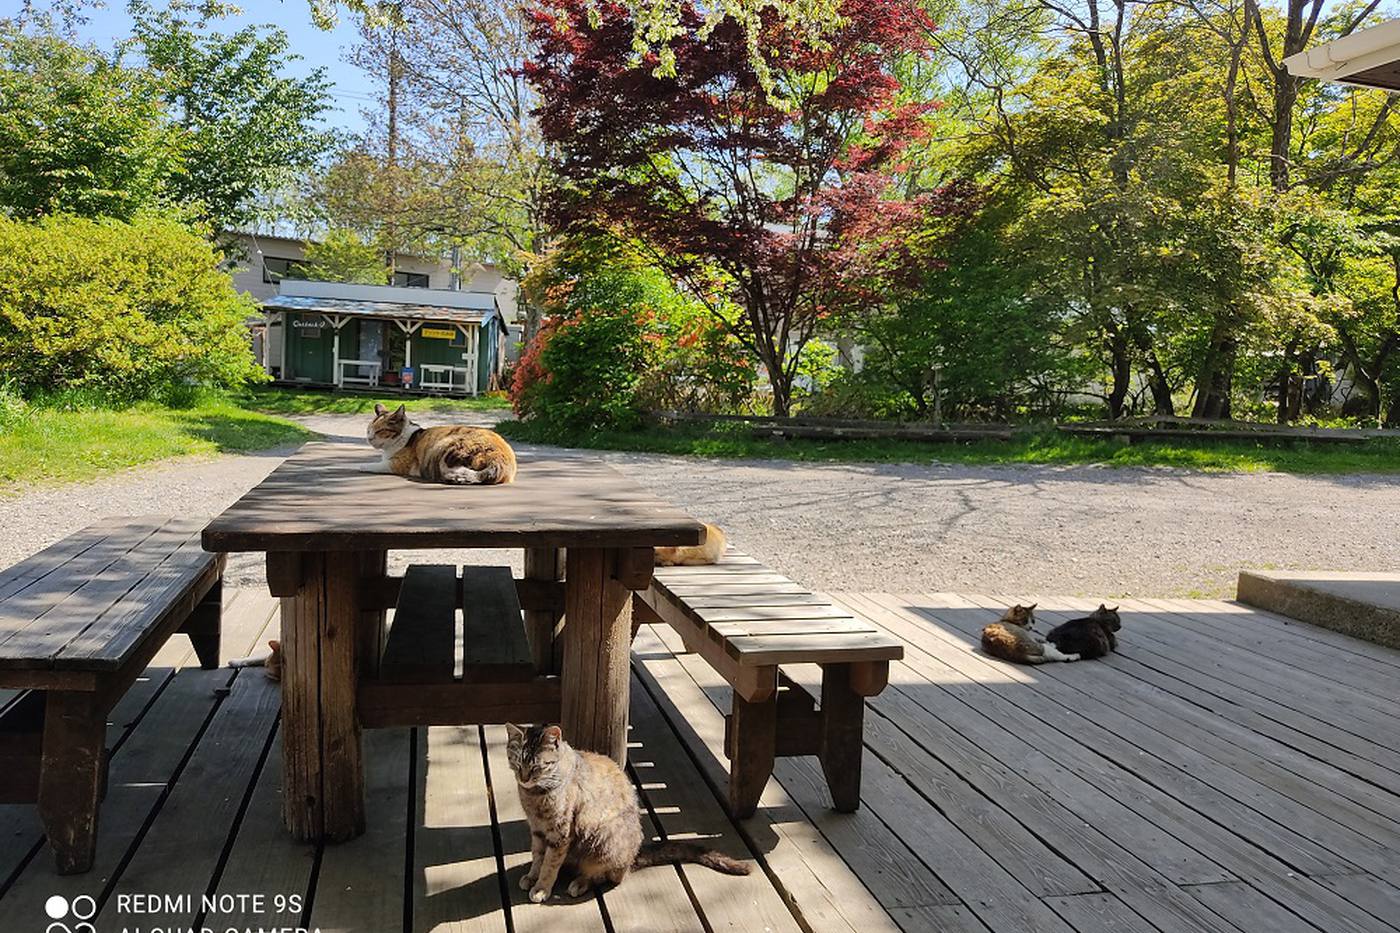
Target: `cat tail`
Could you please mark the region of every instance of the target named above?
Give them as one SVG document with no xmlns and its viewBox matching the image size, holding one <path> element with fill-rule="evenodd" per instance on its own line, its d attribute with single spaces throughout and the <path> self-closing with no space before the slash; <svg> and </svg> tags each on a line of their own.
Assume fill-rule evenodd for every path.
<svg viewBox="0 0 1400 933">
<path fill-rule="evenodd" d="M 737 860 L 712 849 L 708 849 L 691 842 L 665 841 L 646 843 L 642 848 L 631 867 L 636 869 L 665 864 L 689 863 L 698 864 L 724 874 L 735 875 L 748 875 L 752 869 L 748 863 Z"/>
<path fill-rule="evenodd" d="M 459 465 L 444 467 L 441 471 L 442 481 L 453 484 L 493 484 L 497 482 L 498 469 L 491 467 L 480 471 L 464 466 Z"/>
<path fill-rule="evenodd" d="M 1046 641 L 1042 647 L 1044 652 L 1042 660 L 1057 662 L 1075 662 L 1081 660 L 1080 654 L 1076 653 L 1067 654 L 1060 651 L 1056 645 L 1052 642 Z"/>
<path fill-rule="evenodd" d="M 228 668 L 244 668 L 265 666 L 268 659 L 268 655 L 264 654 L 229 660 L 227 664 Z"/>
</svg>

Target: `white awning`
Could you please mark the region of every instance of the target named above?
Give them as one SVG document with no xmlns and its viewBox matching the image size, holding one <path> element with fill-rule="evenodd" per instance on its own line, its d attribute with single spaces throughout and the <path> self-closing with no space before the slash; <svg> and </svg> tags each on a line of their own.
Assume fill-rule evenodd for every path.
<svg viewBox="0 0 1400 933">
<path fill-rule="evenodd" d="M 1380 88 L 1390 91 L 1400 91 L 1400 19 L 1387 21 L 1285 58 L 1284 64 L 1290 74 L 1364 87 Z"/>
</svg>

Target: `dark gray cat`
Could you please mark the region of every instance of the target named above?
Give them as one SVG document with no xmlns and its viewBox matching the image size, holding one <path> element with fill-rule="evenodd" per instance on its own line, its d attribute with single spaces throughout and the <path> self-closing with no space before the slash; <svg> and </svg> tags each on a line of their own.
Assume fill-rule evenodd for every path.
<svg viewBox="0 0 1400 933">
<path fill-rule="evenodd" d="M 1045 638 L 1064 654 L 1077 654 L 1080 659 L 1101 658 L 1117 648 L 1116 632 L 1121 628 L 1121 619 L 1116 607 L 1109 608 L 1102 604 L 1088 616 L 1068 621 L 1051 630 Z"/>
</svg>

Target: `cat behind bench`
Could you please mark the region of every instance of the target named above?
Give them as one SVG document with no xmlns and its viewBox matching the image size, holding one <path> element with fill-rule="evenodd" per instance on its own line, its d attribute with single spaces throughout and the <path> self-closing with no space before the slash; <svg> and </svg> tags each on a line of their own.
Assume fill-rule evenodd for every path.
<svg viewBox="0 0 1400 933">
<path fill-rule="evenodd" d="M 560 727 L 539 725 L 526 729 L 507 723 L 507 758 L 517 780 L 517 791 L 531 831 L 532 865 L 519 883 L 534 903 L 542 903 L 550 896 L 561 868 L 567 865 L 577 873 L 566 891 L 574 898 L 603 883 L 619 884 L 631 870 L 660 864 L 695 863 L 729 875 L 748 875 L 750 865 L 691 842 L 644 842 L 640 804 L 635 787 L 622 768 L 606 756 L 575 750 L 562 738 Z"/>
<path fill-rule="evenodd" d="M 516 474 L 516 458 L 510 445 L 496 432 L 482 428 L 463 426 L 422 427 L 409 420 L 404 404 L 391 413 L 383 404 L 375 404 L 375 415 L 367 431 L 368 442 L 382 453 L 382 460 L 374 466 L 365 468 L 367 472 L 382 472 L 447 484 L 503 484 L 512 482 Z"/>
</svg>

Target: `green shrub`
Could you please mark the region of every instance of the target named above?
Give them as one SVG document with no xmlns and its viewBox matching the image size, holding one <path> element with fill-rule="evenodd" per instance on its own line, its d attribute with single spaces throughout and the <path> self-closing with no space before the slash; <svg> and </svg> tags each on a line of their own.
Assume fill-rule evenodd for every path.
<svg viewBox="0 0 1400 933">
<path fill-rule="evenodd" d="M 680 293 L 662 272 L 645 266 L 622 250 L 608 250 L 593 242 L 550 257 L 526 281 L 525 288 L 551 315 L 524 353 L 512 376 L 511 402 L 518 415 L 572 428 L 633 427 L 648 409 L 731 410 L 751 394 L 755 373 L 737 342 L 704 306 Z"/>
<path fill-rule="evenodd" d="M 263 377 L 250 352 L 245 320 L 255 309 L 250 300 L 238 294 L 208 242 L 175 220 L 145 215 L 128 222 L 57 216 L 32 223 L 0 218 L 0 366 L 14 391 L 26 398 L 49 396 L 48 404 L 71 408 L 154 399 L 178 400 L 184 386 L 235 387 Z"/>
</svg>

